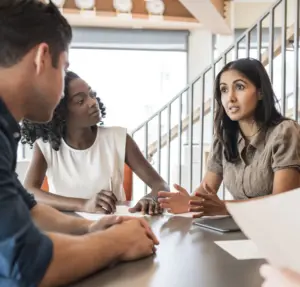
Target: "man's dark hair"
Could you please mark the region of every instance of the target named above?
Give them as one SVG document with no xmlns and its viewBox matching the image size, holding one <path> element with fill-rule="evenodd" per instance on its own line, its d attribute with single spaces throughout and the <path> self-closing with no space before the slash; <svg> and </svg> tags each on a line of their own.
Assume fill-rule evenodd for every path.
<svg viewBox="0 0 300 287">
<path fill-rule="evenodd" d="M 45 142 L 49 142 L 52 148 L 57 151 L 60 147 L 61 143 L 61 139 L 65 137 L 66 133 L 66 120 L 68 112 L 67 102 L 69 98 L 69 86 L 71 82 L 76 79 L 81 78 L 73 72 L 67 71 L 65 79 L 65 85 L 64 96 L 56 108 L 53 117 L 51 121 L 45 124 L 34 123 L 28 120 L 24 119 L 21 126 L 21 130 L 22 138 L 21 140 L 22 144 L 28 144 L 32 147 L 34 143 L 37 139 L 41 139 Z M 97 99 L 102 118 L 105 118 L 106 114 L 106 109 L 103 103 L 94 91 L 90 94 Z M 100 126 L 104 122 L 100 121 Z"/>
<path fill-rule="evenodd" d="M 48 44 L 52 58 L 53 66 L 57 67 L 60 52 L 67 51 L 72 38 L 72 30 L 66 19 L 61 14 L 55 5 L 50 1 L 49 5 L 37 0 L 0 0 L 0 67 L 10 67 L 16 64 L 34 47 L 42 43 Z"/>
</svg>

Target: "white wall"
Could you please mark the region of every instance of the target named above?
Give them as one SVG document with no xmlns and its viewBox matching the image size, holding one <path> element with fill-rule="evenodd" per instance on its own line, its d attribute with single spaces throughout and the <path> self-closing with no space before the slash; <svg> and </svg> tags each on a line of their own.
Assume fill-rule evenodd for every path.
<svg viewBox="0 0 300 287">
<path fill-rule="evenodd" d="M 234 20 L 236 29 L 241 28 L 248 28 L 254 24 L 259 18 L 263 16 L 264 13 L 268 11 L 277 1 L 273 1 L 275 3 L 262 1 L 260 3 L 258 2 L 253 3 L 249 2 L 231 2 L 234 7 Z M 296 0 L 287 0 L 287 9 L 288 15 L 287 20 L 288 26 L 293 23 L 294 5 Z M 275 14 L 274 23 L 275 27 L 281 27 L 282 23 L 282 3 L 275 9 Z M 263 27 L 269 27 L 269 18 L 265 19 L 262 24 Z"/>
<path fill-rule="evenodd" d="M 197 30 L 191 31 L 189 38 L 188 57 L 188 78 L 189 82 L 193 81 L 211 62 L 212 58 L 212 33 L 206 29 L 202 28 Z"/>
</svg>

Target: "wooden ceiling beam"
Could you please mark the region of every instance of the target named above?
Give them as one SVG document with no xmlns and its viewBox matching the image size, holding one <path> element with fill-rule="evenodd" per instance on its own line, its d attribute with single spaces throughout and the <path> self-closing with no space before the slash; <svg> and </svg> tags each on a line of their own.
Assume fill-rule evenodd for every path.
<svg viewBox="0 0 300 287">
<path fill-rule="evenodd" d="M 179 0 L 163 0 L 165 7 L 164 16 L 178 17 L 187 18 L 194 18 L 193 16 Z M 99 12 L 116 12 L 116 11 L 114 7 L 113 0 L 95 0 L 95 9 Z M 131 13 L 134 14 L 141 14 L 148 15 L 148 12 L 146 6 L 146 1 L 144 0 L 132 0 L 133 5 Z M 66 0 L 63 8 L 70 9 L 78 9 L 76 5 L 74 0 Z"/>
<path fill-rule="evenodd" d="M 146 29 L 182 30 L 188 30 L 197 29 L 203 27 L 203 25 L 193 18 L 178 17 L 166 16 L 159 17 L 149 18 L 149 16 L 144 14 L 118 15 L 114 12 L 82 12 L 77 9 L 63 9 L 62 13 L 66 18 L 71 25 L 79 27 L 100 27 L 123 28 Z"/>
<path fill-rule="evenodd" d="M 225 5 L 224 0 L 180 0 L 180 1 L 194 17 L 202 23 L 204 27 L 205 27 L 211 31 L 216 34 L 227 35 L 232 34 L 232 30 L 224 17 L 224 9 Z"/>
</svg>

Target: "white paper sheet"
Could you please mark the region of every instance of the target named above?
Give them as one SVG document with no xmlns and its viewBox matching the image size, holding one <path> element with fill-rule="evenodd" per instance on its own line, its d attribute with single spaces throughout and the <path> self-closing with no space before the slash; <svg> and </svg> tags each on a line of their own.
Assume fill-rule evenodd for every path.
<svg viewBox="0 0 300 287">
<path fill-rule="evenodd" d="M 176 216 L 181 217 L 192 218 L 194 214 L 195 215 L 200 213 L 198 212 L 190 212 L 186 213 L 174 214 L 166 212 L 164 215 L 176 217 Z M 211 219 L 218 219 L 228 217 L 230 216 L 224 215 L 221 215 L 217 216 L 204 216 L 200 218 L 206 219 L 208 218 Z"/>
<path fill-rule="evenodd" d="M 94 213 L 78 212 L 77 212 L 75 213 L 82 217 L 89 220 L 98 220 L 106 215 Z"/>
<path fill-rule="evenodd" d="M 194 214 L 195 215 L 199 213 L 195 212 L 190 212 L 186 213 L 176 214 L 165 212 L 164 215 L 168 216 L 177 217 L 181 217 L 192 218 Z"/>
<path fill-rule="evenodd" d="M 215 244 L 216 244 L 231 255 L 232 256 L 239 260 L 259 259 L 264 258 L 260 253 L 256 245 L 250 240 L 235 240 L 231 241 L 216 241 Z"/>
<path fill-rule="evenodd" d="M 117 209 L 115 213 L 114 212 L 115 215 L 126 216 L 140 217 L 151 216 L 149 215 L 145 215 L 140 212 L 135 213 L 131 213 L 128 211 L 129 207 L 127 206 L 117 206 Z M 91 220 L 98 220 L 104 216 L 106 215 L 104 214 L 91 213 L 81 212 L 75 212 L 79 215 L 84 218 Z M 174 214 L 165 212 L 164 215 L 169 216 L 184 217 L 188 218 L 192 218 L 194 214 L 198 214 L 199 213 L 193 212 L 178 214 Z M 205 216 L 201 218 L 221 218 L 226 217 L 228 216 Z"/>
<path fill-rule="evenodd" d="M 115 211 L 114 215 L 126 216 L 141 217 L 147 216 L 149 215 L 144 215 L 140 212 L 135 213 L 131 213 L 128 211 L 129 207 L 127 206 L 117 206 L 116 209 L 116 213 Z M 81 212 L 75 212 L 79 215 L 84 218 L 91 220 L 98 220 L 106 215 L 104 214 L 91 213 Z"/>
<path fill-rule="evenodd" d="M 228 203 L 227 207 L 237 223 L 248 237 L 255 243 L 258 248 L 273 266 L 290 268 L 300 273 L 300 258 L 299 254 L 300 232 L 300 188 L 294 191 L 283 193 L 278 195 L 266 197 L 261 199 L 253 200 L 241 203 Z"/>
</svg>

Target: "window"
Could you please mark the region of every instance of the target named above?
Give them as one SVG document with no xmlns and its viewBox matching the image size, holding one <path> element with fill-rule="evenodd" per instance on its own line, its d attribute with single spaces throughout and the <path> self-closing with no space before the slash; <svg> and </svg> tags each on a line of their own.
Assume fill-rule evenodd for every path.
<svg viewBox="0 0 300 287">
<path fill-rule="evenodd" d="M 187 56 L 186 52 L 164 51 L 119 50 L 103 49 L 76 49 L 72 48 L 70 52 L 70 69 L 76 73 L 85 80 L 93 88 L 104 103 L 107 109 L 107 115 L 105 121 L 105 125 L 112 125 L 123 126 L 131 130 L 136 127 L 144 121 L 185 87 L 187 82 Z"/>
</svg>

